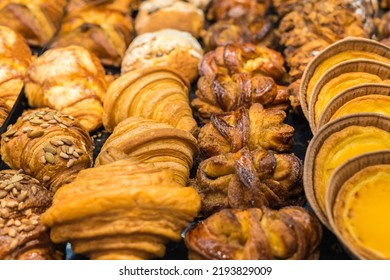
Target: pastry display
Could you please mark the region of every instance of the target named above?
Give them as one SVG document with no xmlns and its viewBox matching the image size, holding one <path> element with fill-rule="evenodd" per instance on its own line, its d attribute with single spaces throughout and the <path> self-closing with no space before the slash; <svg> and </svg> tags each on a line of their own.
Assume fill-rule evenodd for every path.
<svg viewBox="0 0 390 280">
<path fill-rule="evenodd" d="M 2 170 L 0 174 L 0 260 L 48 260 L 61 259 L 61 254 L 50 240 L 49 232 L 47 228 L 41 224 L 40 219 L 41 214 L 51 205 L 52 194 L 40 184 L 38 180 L 26 175 L 20 171 L 10 170 Z"/>
<path fill-rule="evenodd" d="M 81 171 L 74 182 L 64 186 L 56 193 L 53 199 L 53 205 L 43 214 L 41 219 L 43 224 L 51 228 L 51 239 L 55 242 L 70 242 L 75 253 L 86 255 L 93 259 L 150 259 L 163 257 L 165 253 L 165 244 L 170 241 L 180 241 L 181 233 L 196 216 L 200 206 L 199 196 L 193 188 L 184 186 L 174 181 L 171 170 L 158 168 L 151 164 L 144 164 L 128 159 L 124 159 L 110 164 Z"/>
<path fill-rule="evenodd" d="M 9 126 L 6 132 L 2 134 L 1 143 L 1 151 L 2 159 L 7 165 L 13 169 L 23 169 L 25 173 L 37 179 L 50 189 L 53 193 L 64 184 L 72 181 L 80 170 L 91 166 L 92 162 L 92 141 L 86 130 L 72 116 L 66 115 L 50 109 L 42 109 L 40 110 L 28 111 L 23 114 L 14 125 Z"/>
<path fill-rule="evenodd" d="M 143 34 L 135 38 L 128 48 L 122 63 L 121 70 L 122 74 L 130 71 L 157 66 L 162 66 L 169 67 L 180 73 L 191 82 L 197 78 L 198 74 L 198 65 L 201 59 L 202 59 L 203 51 L 199 43 L 190 33 L 172 29 L 164 29 L 162 30 Z"/>
<path fill-rule="evenodd" d="M 258 260 L 273 259 L 278 260 L 295 259 L 319 259 L 319 253 L 318 247 L 322 237 L 322 229 L 320 224 L 316 218 L 311 215 L 308 211 L 300 207 L 286 207 L 277 211 L 266 208 L 254 208 L 246 210 L 228 209 L 222 210 L 196 225 L 187 232 L 185 236 L 185 243 L 189 251 L 189 259 L 206 260 Z"/>
<path fill-rule="evenodd" d="M 232 152 L 236 152 L 242 148 L 247 147 L 251 150 L 261 149 L 262 150 L 272 150 L 280 152 L 290 151 L 292 147 L 293 143 L 294 128 L 287 124 L 283 123 L 286 117 L 285 111 L 274 109 L 265 109 L 259 104 L 254 104 L 248 109 L 242 107 L 233 112 L 213 115 L 210 122 L 201 128 L 198 139 L 200 148 L 203 156 L 207 157 Z"/>
<path fill-rule="evenodd" d="M 10 111 L 23 87 L 25 74 L 32 60 L 31 51 L 25 41 L 20 35 L 9 28 L 4 26 L 0 26 L 0 97 Z"/>
<path fill-rule="evenodd" d="M 302 173 L 302 163 L 297 157 L 291 154 L 277 154 L 272 151 L 255 150 L 251 152 L 246 148 L 234 153 L 229 153 L 212 157 L 202 162 L 198 168 L 196 177 L 193 182 L 193 185 L 200 195 L 202 202 L 202 206 L 201 211 L 205 216 L 225 208 L 244 209 L 254 207 L 259 207 L 266 206 L 275 209 L 289 205 L 299 205 L 303 202 Z"/>
<path fill-rule="evenodd" d="M 158 31 L 158 30 L 170 28 L 188 32 L 197 38 L 199 37 L 204 25 L 204 12 L 191 3 L 180 0 L 147 0 L 142 2 L 135 20 L 135 28 L 138 35 L 150 32 Z"/>
<path fill-rule="evenodd" d="M 42 47 L 52 38 L 58 29 L 64 13 L 64 9 L 67 2 L 66 0 L 54 0 L 50 1 L 44 0 L 36 0 L 32 1 L 28 0 L 4 0 L 0 2 L 0 25 L 9 27 L 22 35 L 30 45 Z"/>
<path fill-rule="evenodd" d="M 28 99 L 29 106 L 34 108 L 49 107 L 70 115 L 78 119 L 83 126 L 90 132 L 100 127 L 102 123 L 103 107 L 102 103 L 105 93 L 107 87 L 105 79 L 105 72 L 98 58 L 87 50 L 78 46 L 70 46 L 65 48 L 59 48 L 46 51 L 43 55 L 36 59 L 27 70 L 25 81 L 25 92 Z"/>
<path fill-rule="evenodd" d="M 5 101 L 2 99 L 0 99 L 0 127 L 2 127 L 2 126 L 6 120 L 8 116 L 9 113 L 9 109 L 7 105 L 6 107 Z"/>
<path fill-rule="evenodd" d="M 180 74 L 167 68 L 153 67 L 127 72 L 110 84 L 104 102 L 104 109 L 103 120 L 104 126 L 108 131 L 112 131 L 117 124 L 129 117 L 142 117 L 169 124 L 178 129 L 181 129 L 194 134 L 197 130 L 197 124 L 192 115 L 192 111 L 189 105 L 189 85 L 187 81 L 182 78 Z"/>
<path fill-rule="evenodd" d="M 219 114 L 225 112 L 230 112 L 242 107 L 248 108 L 253 104 L 259 103 L 267 108 L 272 107 L 277 107 L 281 109 L 287 109 L 289 97 L 286 87 L 277 85 L 272 78 L 257 74 L 253 75 L 246 73 L 237 73 L 230 76 L 226 74 L 216 74 L 209 76 L 203 76 L 199 78 L 197 85 L 196 96 L 191 103 L 192 107 L 196 110 L 195 113 L 202 122 L 207 122 L 210 118 L 212 114 Z"/>
<path fill-rule="evenodd" d="M 174 175 L 174 179 L 182 185 L 186 185 L 193 162 L 193 157 L 198 153 L 197 141 L 189 132 L 178 129 L 164 123 L 160 123 L 152 120 L 135 117 L 130 117 L 119 123 L 104 144 L 96 160 L 95 165 L 97 166 L 109 163 L 112 160 L 123 159 L 124 155 L 128 158 L 133 158 L 141 162 L 150 163 L 154 163 L 157 168 L 166 168 L 171 169 Z M 107 153 L 111 154 L 111 156 L 105 155 Z M 115 155 L 120 155 L 117 159 Z M 115 150 L 113 155 L 112 150 Z"/>
</svg>

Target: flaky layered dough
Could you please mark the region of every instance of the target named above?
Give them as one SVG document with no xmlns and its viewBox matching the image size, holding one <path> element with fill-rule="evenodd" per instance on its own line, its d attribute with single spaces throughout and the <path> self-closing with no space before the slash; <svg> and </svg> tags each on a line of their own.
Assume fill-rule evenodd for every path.
<svg viewBox="0 0 390 280">
<path fill-rule="evenodd" d="M 97 57 L 82 47 L 76 46 L 71 46 L 64 48 L 53 49 L 47 51 L 32 63 L 26 74 L 25 83 L 25 92 L 30 106 L 36 108 L 45 107 L 49 107 L 70 115 L 78 119 L 83 126 L 89 131 L 94 130 L 101 126 L 102 122 L 103 108 L 102 104 L 107 86 L 105 79 L 105 72 Z"/>
<path fill-rule="evenodd" d="M 80 170 L 91 166 L 92 162 L 92 142 L 87 131 L 71 116 L 63 114 L 53 110 L 45 109 L 28 111 L 23 114 L 14 125 L 9 126 L 7 131 L 2 135 L 1 142 L 1 153 L 3 161 L 10 167 L 14 169 L 23 169 L 25 173 L 43 182 L 53 193 L 64 184 L 72 181 Z"/>
<path fill-rule="evenodd" d="M 134 117 L 130 117 L 118 124 L 111 135 L 106 141 L 101 150 L 96 160 L 95 165 L 102 165 L 116 160 L 130 157 L 142 162 L 153 163 L 159 168 L 167 168 L 173 171 L 175 180 L 181 184 L 186 185 L 193 162 L 193 157 L 198 153 L 197 140 L 188 132 L 177 129 L 167 124 L 157 122 L 152 120 Z"/>
<path fill-rule="evenodd" d="M 8 106 L 6 106 L 5 101 L 1 99 L 0 100 L 0 128 L 3 125 L 8 116 L 9 112 Z"/>
<path fill-rule="evenodd" d="M 81 172 L 73 183 L 64 186 L 55 194 L 52 207 L 42 215 L 42 222 L 51 228 L 51 237 L 54 242 L 70 241 L 75 253 L 84 254 L 94 259 L 147 259 L 159 257 L 163 257 L 165 252 L 165 244 L 169 241 L 179 241 L 182 230 L 195 218 L 200 207 L 200 199 L 195 190 L 190 187 L 185 187 L 175 182 L 172 172 L 166 169 L 157 168 L 152 164 L 142 164 L 131 159 L 126 159 L 111 163 L 107 165 L 88 169 Z"/>
<path fill-rule="evenodd" d="M 106 9 L 119 11 L 123 13 L 127 13 L 129 14 L 131 13 L 133 4 L 137 2 L 138 1 L 132 0 L 70 0 L 67 6 L 67 12 L 69 13 L 76 14 L 81 10 L 93 8 L 100 8 L 102 7 Z"/>
<path fill-rule="evenodd" d="M 17 98 L 23 87 L 25 74 L 32 60 L 31 51 L 25 41 L 20 35 L 9 28 L 4 26 L 0 26 L 0 73 L 1 71 L 0 80 L 0 97 L 9 110 L 12 108 Z"/>
<path fill-rule="evenodd" d="M 301 259 L 318 259 L 319 255 L 318 247 L 322 237 L 322 229 L 320 224 L 316 218 L 303 208 L 299 207 L 286 207 L 277 211 L 266 208 L 259 209 L 255 208 L 244 210 L 229 209 L 223 210 L 217 213 L 196 225 L 186 233 L 185 239 L 185 243 L 189 251 L 189 259 L 214 260 L 261 260 L 270 259 L 283 260 L 290 259 L 294 260 Z"/>
<path fill-rule="evenodd" d="M 57 251 L 54 245 L 50 240 L 48 229 L 40 223 L 40 215 L 51 205 L 52 194 L 40 184 L 38 180 L 26 175 L 20 171 L 10 170 L 0 171 L 0 260 L 48 260 L 61 258 L 61 253 Z"/>
<path fill-rule="evenodd" d="M 294 128 L 283 122 L 286 117 L 285 111 L 274 109 L 265 109 L 259 104 L 254 104 L 248 109 L 242 107 L 233 112 L 213 115 L 210 122 L 203 126 L 200 130 L 198 139 L 200 148 L 203 156 L 208 157 L 230 152 L 235 152 L 247 146 L 250 150 L 261 149 L 266 150 L 270 149 L 280 152 L 290 151 L 293 143 Z"/>
<path fill-rule="evenodd" d="M 67 2 L 66 0 L 53 0 L 49 1 L 45 0 L 36 0 L 32 1 L 28 0 L 5 0 L 0 2 L 0 25 L 8 26 L 22 35 L 30 45 L 42 47 L 52 38 L 59 27 L 64 12 L 64 8 Z"/>
<path fill-rule="evenodd" d="M 104 102 L 103 125 L 109 131 L 113 131 L 116 125 L 128 117 L 142 117 L 169 124 L 176 128 L 193 133 L 197 132 L 197 125 L 192 115 L 192 111 L 189 105 L 188 91 L 190 86 L 188 82 L 182 78 L 180 74 L 167 68 L 161 68 L 156 67 L 152 68 L 137 70 L 126 73 L 110 84 Z"/>
</svg>

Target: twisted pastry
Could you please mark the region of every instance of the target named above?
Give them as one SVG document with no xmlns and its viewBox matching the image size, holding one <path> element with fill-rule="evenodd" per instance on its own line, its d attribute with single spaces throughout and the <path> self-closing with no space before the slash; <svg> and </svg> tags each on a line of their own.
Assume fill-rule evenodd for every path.
<svg viewBox="0 0 390 280">
<path fill-rule="evenodd" d="M 8 116 L 9 112 L 8 106 L 6 106 L 5 101 L 2 99 L 0 99 L 0 128 L 3 125 L 6 120 Z"/>
<path fill-rule="evenodd" d="M 259 104 L 254 104 L 248 109 L 242 107 L 233 112 L 216 115 L 213 115 L 210 122 L 201 128 L 198 139 L 200 148 L 203 156 L 207 157 L 232 152 L 236 152 L 242 148 L 247 147 L 251 150 L 261 149 L 266 150 L 270 149 L 280 152 L 290 151 L 292 147 L 293 141 L 294 128 L 283 122 L 286 117 L 285 111 L 274 109 L 265 109 Z"/>
<path fill-rule="evenodd" d="M 231 75 L 238 73 L 260 74 L 271 77 L 276 80 L 281 80 L 286 72 L 283 66 L 284 60 L 281 54 L 271 49 L 262 46 L 258 46 L 248 43 L 242 44 L 228 44 L 222 47 L 219 47 L 205 54 L 199 66 L 199 71 L 201 76 L 209 76 L 215 74 L 226 74 Z"/>
<path fill-rule="evenodd" d="M 14 169 L 23 169 L 25 173 L 37 179 L 42 182 L 53 192 L 66 183 L 71 182 L 79 171 L 92 165 L 92 142 L 86 130 L 71 116 L 47 109 L 27 111 L 20 117 L 14 125 L 9 126 L 7 131 L 2 135 L 1 142 L 1 153 L 3 161 L 10 167 Z"/>
<path fill-rule="evenodd" d="M 49 1 L 45 0 L 4 0 L 0 2 L 0 25 L 7 26 L 19 33 L 23 36 L 30 45 L 42 47 L 52 38 L 59 27 L 64 12 L 64 8 L 67 2 L 66 0 L 53 0 Z"/>
<path fill-rule="evenodd" d="M 322 229 L 320 224 L 316 218 L 303 208 L 299 207 L 286 207 L 277 211 L 266 208 L 258 209 L 254 208 L 246 210 L 226 209 L 215 214 L 196 225 L 186 233 L 185 239 L 185 243 L 189 251 L 189 259 L 234 260 L 239 260 L 290 259 L 294 260 L 303 259 L 318 259 L 319 255 L 318 247 L 322 238 Z"/>
<path fill-rule="evenodd" d="M 43 214 L 41 220 L 47 226 L 51 227 L 51 239 L 55 242 L 71 242 L 74 252 L 86 255 L 93 259 L 150 259 L 165 256 L 165 244 L 170 241 L 178 242 L 181 238 L 180 234 L 196 216 L 200 206 L 200 200 L 195 190 L 190 187 L 185 187 L 175 182 L 172 172 L 166 169 L 160 169 L 151 164 L 144 164 L 128 159 L 124 159 L 110 164 L 81 171 L 74 182 L 64 186 L 55 194 L 52 207 Z"/>
<path fill-rule="evenodd" d="M 153 67 L 153 68 L 137 70 L 126 73 L 110 84 L 104 102 L 103 124 L 108 131 L 112 131 L 116 125 L 128 117 L 142 117 L 169 124 L 176 128 L 195 133 L 197 130 L 197 125 L 192 115 L 192 111 L 189 105 L 188 93 L 190 85 L 176 72 L 165 68 Z"/>
<path fill-rule="evenodd" d="M 225 112 L 230 112 L 242 107 L 249 108 L 252 104 L 259 103 L 266 107 L 271 107 L 286 108 L 289 97 L 286 87 L 276 85 L 272 78 L 261 76 L 263 75 L 252 75 L 245 73 L 236 73 L 231 76 L 223 74 L 218 74 L 210 76 L 202 76 L 198 81 L 196 95 L 198 97 L 192 100 L 191 105 L 196 109 L 196 113 L 203 122 L 207 122 L 213 114 L 219 114 Z"/>
<path fill-rule="evenodd" d="M 37 180 L 18 171 L 12 170 L 2 170 L 0 174 L 0 260 L 48 260 L 61 258 L 61 253 L 57 251 L 53 243 L 51 243 L 48 230 L 40 223 L 40 216 L 51 204 L 52 195 Z"/>
<path fill-rule="evenodd" d="M 186 185 L 193 162 L 193 156 L 198 153 L 197 140 L 188 132 L 177 129 L 167 124 L 157 122 L 152 120 L 135 117 L 130 117 L 118 124 L 111 135 L 106 141 L 101 150 L 96 160 L 95 166 L 102 165 L 126 157 L 131 157 L 141 162 L 150 163 L 154 163 L 157 168 L 167 168 L 172 170 L 176 181 L 182 185 Z"/>
<path fill-rule="evenodd" d="M 293 204 L 300 205 L 303 201 L 302 174 L 302 164 L 299 158 L 292 154 L 276 154 L 271 151 L 264 151 L 258 150 L 250 152 L 245 148 L 236 153 L 230 153 L 212 157 L 202 162 L 199 166 L 193 185 L 200 195 L 202 202 L 202 213 L 208 215 L 225 208 L 235 208 L 242 209 L 266 206 L 274 209 Z"/>
<path fill-rule="evenodd" d="M 31 51 L 25 41 L 20 35 L 9 28 L 4 26 L 0 26 L 0 74 L 1 72 L 0 81 L 0 98 L 3 99 L 3 104 L 7 106 L 10 111 L 23 87 L 24 83 L 23 81 L 25 76 L 26 71 L 32 60 Z"/>
<path fill-rule="evenodd" d="M 25 86 L 25 92 L 30 106 L 35 108 L 45 107 L 49 107 L 70 115 L 78 119 L 83 126 L 89 131 L 97 129 L 102 123 L 103 107 L 102 102 L 106 89 L 105 72 L 97 57 L 82 47 L 76 46 L 68 46 L 70 47 L 49 50 L 33 62 L 26 73 Z"/>
</svg>

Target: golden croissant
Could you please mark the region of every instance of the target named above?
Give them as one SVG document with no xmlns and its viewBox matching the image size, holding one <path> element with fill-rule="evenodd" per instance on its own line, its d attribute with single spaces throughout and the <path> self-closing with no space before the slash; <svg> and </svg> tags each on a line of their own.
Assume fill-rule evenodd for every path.
<svg viewBox="0 0 390 280">
<path fill-rule="evenodd" d="M 27 71 L 25 82 L 25 92 L 30 106 L 36 108 L 45 107 L 49 107 L 70 115 L 78 119 L 83 126 L 89 131 L 95 130 L 100 127 L 102 123 L 103 107 L 102 103 L 107 86 L 105 79 L 105 72 L 97 57 L 82 47 L 76 46 L 70 46 L 68 47 L 49 50 L 33 62 Z"/>
<path fill-rule="evenodd" d="M 51 205 L 52 196 L 50 192 L 40 184 L 38 180 L 26 175 L 20 171 L 10 170 L 4 170 L 0 172 L 0 260 L 44 260 L 61 259 L 61 254 L 50 240 L 49 232 L 47 228 L 41 224 L 40 219 L 41 214 Z"/>
<path fill-rule="evenodd" d="M 25 173 L 43 182 L 53 193 L 64 184 L 72 181 L 80 170 L 91 166 L 92 162 L 92 141 L 87 131 L 72 116 L 66 115 L 50 109 L 40 109 L 42 110 L 27 111 L 20 117 L 14 125 L 9 126 L 7 131 L 2 134 L 1 143 L 1 154 L 4 162 L 13 169 L 23 169 Z"/>
<path fill-rule="evenodd" d="M 154 163 L 157 168 L 167 168 L 172 170 L 176 181 L 183 185 L 187 183 L 193 162 L 193 157 L 198 153 L 197 141 L 190 133 L 173 127 L 167 124 L 157 122 L 152 120 L 135 117 L 130 117 L 118 124 L 111 135 L 104 144 L 95 162 L 96 166 L 109 163 L 114 160 L 123 159 L 125 155 L 141 162 L 150 163 Z"/>
<path fill-rule="evenodd" d="M 221 114 L 213 115 L 209 123 L 202 127 L 198 136 L 199 146 L 204 157 L 208 157 L 230 152 L 235 152 L 247 146 L 250 150 L 260 149 L 267 150 L 274 150 L 280 152 L 291 151 L 293 143 L 294 128 L 283 122 L 286 117 L 285 111 L 274 109 L 265 109 L 259 104 L 254 104 L 248 109 L 242 107 L 233 112 Z"/>
<path fill-rule="evenodd" d="M 192 111 L 189 105 L 188 91 L 190 86 L 188 82 L 181 77 L 181 75 L 174 71 L 166 68 L 152 67 L 154 68 L 143 69 L 127 72 L 110 84 L 104 102 L 103 124 L 108 131 L 112 131 L 118 123 L 129 117 L 142 117 L 169 124 L 176 128 L 184 130 L 194 134 L 197 130 L 197 125 L 192 115 Z"/>
<path fill-rule="evenodd" d="M 71 242 L 73 252 L 86 255 L 93 259 L 148 259 L 164 257 L 165 252 L 165 244 L 170 241 L 178 242 L 181 238 L 181 233 L 196 216 L 200 206 L 199 196 L 193 188 L 176 183 L 170 170 L 158 168 L 151 164 L 143 164 L 131 159 L 125 159 L 101 166 L 81 171 L 74 182 L 64 186 L 55 194 L 52 206 L 43 214 L 41 219 L 43 224 L 51 228 L 51 239 L 55 242 Z"/>
<path fill-rule="evenodd" d="M 212 260 L 282 260 L 319 259 L 319 250 L 318 248 L 322 238 L 322 227 L 316 218 L 303 208 L 299 207 L 286 207 L 279 210 L 273 210 L 265 208 L 254 208 L 246 210 L 228 209 L 222 210 L 196 225 L 187 232 L 185 236 L 185 243 L 189 251 L 189 259 Z"/>
<path fill-rule="evenodd" d="M 242 106 L 248 108 L 255 103 L 259 103 L 267 107 L 271 107 L 286 108 L 288 104 L 289 96 L 286 88 L 276 84 L 272 78 L 259 75 L 251 75 L 247 73 L 236 73 L 231 76 L 224 74 L 219 74 L 208 76 L 201 76 L 197 84 L 196 98 L 192 100 L 191 105 L 196 109 L 196 113 L 202 122 L 207 122 L 210 118 L 212 114 L 216 114 L 233 111 Z"/>
<path fill-rule="evenodd" d="M 212 157 L 200 163 L 195 179 L 191 182 L 200 195 L 202 200 L 202 213 L 208 215 L 225 208 L 237 208 L 241 209 L 266 206 L 274 209 L 293 204 L 298 205 L 303 202 L 302 173 L 302 163 L 299 158 L 292 154 L 276 154 L 271 151 L 254 151 L 250 152 L 245 148 L 236 153 L 229 153 Z"/>
<path fill-rule="evenodd" d="M 98 8 L 102 8 L 106 9 L 119 11 L 125 14 L 131 14 L 132 10 L 132 7 L 136 1 L 132 0 L 69 0 L 69 2 L 67 6 L 67 13 L 70 14 L 77 14 L 80 10 Z"/>
<path fill-rule="evenodd" d="M 33 0 L 35 1 L 27 0 L 2 0 L 0 3 L 0 25 L 8 26 L 22 35 L 30 45 L 42 47 L 52 38 L 59 27 L 63 15 L 67 0 Z"/>
<path fill-rule="evenodd" d="M 7 105 L 6 107 L 5 101 L 2 99 L 0 99 L 0 127 L 2 127 L 2 126 L 6 120 L 8 116 L 9 113 L 9 109 Z"/>
<path fill-rule="evenodd" d="M 25 74 L 27 69 L 31 63 L 32 57 L 30 49 L 23 38 L 20 35 L 9 28 L 4 26 L 0 26 L 0 70 L 1 74 L 0 79 L 0 97 L 10 111 L 23 87 Z"/>
</svg>

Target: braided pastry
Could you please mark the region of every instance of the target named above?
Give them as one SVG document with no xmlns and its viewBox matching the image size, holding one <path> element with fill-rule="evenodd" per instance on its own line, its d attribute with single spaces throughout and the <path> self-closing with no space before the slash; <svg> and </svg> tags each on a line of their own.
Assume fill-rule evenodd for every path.
<svg viewBox="0 0 390 280">
<path fill-rule="evenodd" d="M 274 109 L 265 109 L 259 104 L 254 104 L 248 109 L 242 107 L 233 112 L 216 115 L 213 115 L 210 122 L 201 128 L 198 139 L 200 148 L 203 156 L 207 157 L 232 152 L 236 152 L 242 148 L 247 146 L 250 150 L 261 149 L 266 150 L 270 149 L 280 152 L 290 151 L 292 147 L 293 141 L 294 128 L 283 122 L 286 117 L 285 111 Z"/>
<path fill-rule="evenodd" d="M 226 209 L 215 214 L 196 225 L 186 233 L 185 239 L 185 243 L 189 251 L 189 259 L 232 260 L 260 260 L 271 259 L 282 260 L 290 259 L 294 260 L 303 259 L 319 259 L 319 253 L 318 247 L 322 238 L 322 229 L 320 224 L 316 218 L 303 208 L 299 207 L 286 207 L 277 211 L 266 208 L 258 209 L 254 208 L 246 210 Z"/>
<path fill-rule="evenodd" d="M 287 108 L 289 97 L 286 87 L 276 85 L 272 78 L 261 76 L 263 75 L 252 75 L 245 73 L 236 73 L 231 76 L 223 74 L 218 74 L 210 76 L 202 76 L 198 81 L 196 95 L 198 97 L 192 100 L 191 105 L 196 109 L 196 113 L 202 122 L 207 122 L 213 114 L 219 114 L 225 112 L 230 112 L 242 107 L 249 108 L 252 104 L 259 103 L 266 107 L 277 107 L 281 109 Z"/>
<path fill-rule="evenodd" d="M 6 106 L 5 101 L 1 99 L 0 100 L 0 127 L 2 127 L 2 126 L 6 120 L 8 116 L 9 112 L 8 106 Z"/>
<path fill-rule="evenodd" d="M 71 116 L 62 114 L 53 110 L 45 109 L 40 110 L 28 111 L 22 115 L 14 125 L 9 126 L 7 131 L 2 135 L 1 142 L 1 153 L 3 161 L 10 167 L 14 169 L 23 169 L 25 173 L 37 179 L 42 182 L 53 192 L 66 183 L 71 182 L 79 171 L 92 165 L 92 142 L 86 130 Z"/>
<path fill-rule="evenodd" d="M 212 157 L 202 162 L 199 166 L 196 177 L 193 182 L 193 185 L 200 195 L 202 202 L 202 213 L 208 215 L 225 208 L 236 208 L 241 209 L 266 206 L 274 209 L 293 204 L 297 205 L 302 204 L 303 200 L 302 175 L 302 164 L 299 158 L 292 154 L 276 154 L 271 151 L 264 151 L 258 150 L 250 152 L 245 148 L 236 153 L 230 153 Z"/>
<path fill-rule="evenodd" d="M 70 47 L 49 50 L 33 62 L 26 73 L 25 86 L 25 92 L 30 106 L 34 108 L 49 107 L 70 115 L 78 119 L 83 126 L 89 131 L 94 130 L 101 126 L 102 122 L 103 108 L 102 102 L 106 89 L 105 72 L 97 57 L 82 47 L 76 46 L 68 46 Z"/>
<path fill-rule="evenodd" d="M 56 249 L 50 239 L 48 229 L 41 224 L 40 219 L 41 214 L 50 206 L 52 197 L 50 193 L 37 180 L 18 171 L 10 170 L 2 170 L 0 174 L 0 260 L 42 260 L 61 259 L 61 254 Z"/>
</svg>

